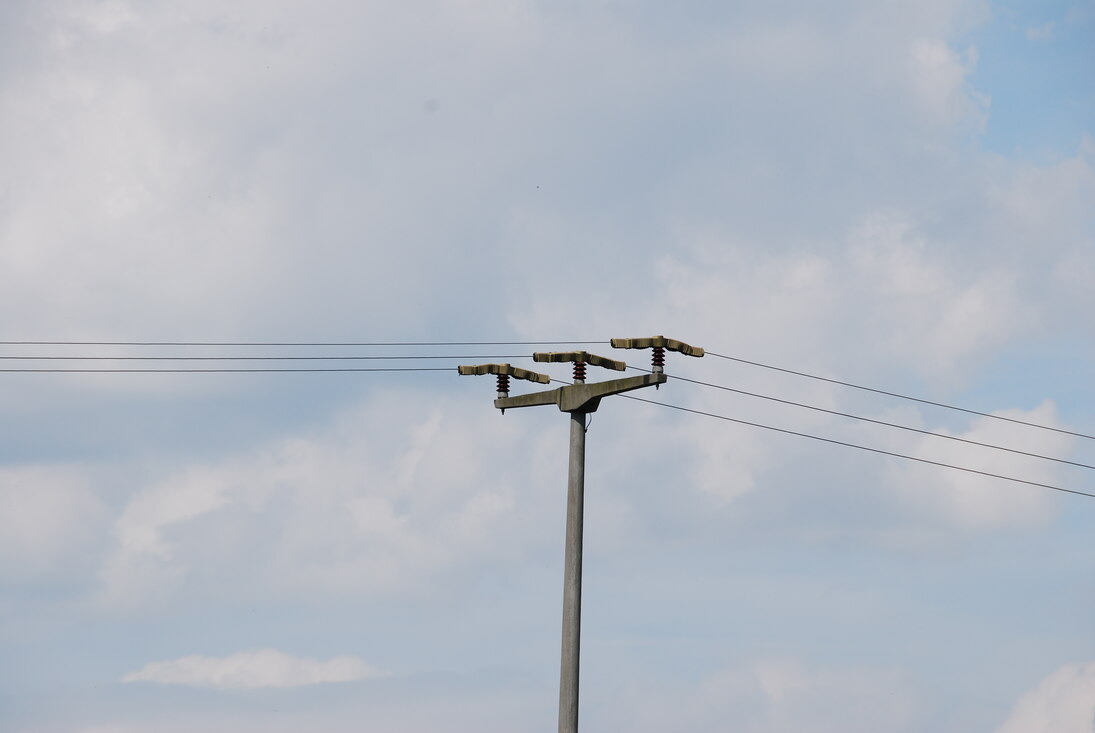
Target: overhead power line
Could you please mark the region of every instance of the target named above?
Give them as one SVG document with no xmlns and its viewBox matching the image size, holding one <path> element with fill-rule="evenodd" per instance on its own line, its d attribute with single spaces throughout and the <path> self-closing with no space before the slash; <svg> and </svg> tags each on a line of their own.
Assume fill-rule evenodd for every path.
<svg viewBox="0 0 1095 733">
<path fill-rule="evenodd" d="M 386 346 L 424 346 L 527 345 L 592 344 L 607 344 L 607 341 L 555 340 L 557 341 L 483 341 L 397 342 L 268 342 L 188 341 L 0 341 L 0 345 L 42 345 L 65 346 L 227 346 L 240 347 L 263 346 L 312 347 L 343 347 L 358 346 L 363 347 Z"/>
<path fill-rule="evenodd" d="M 974 410 L 957 406 L 843 381 L 735 357 L 707 351 L 707 355 L 763 368 L 870 392 L 975 415 L 1008 422 L 1070 435 L 1087 439 L 1095 440 L 1095 435 L 1091 435 L 1017 419 Z"/>
<path fill-rule="evenodd" d="M 140 360 L 145 361 L 287 361 L 389 360 L 523 358 L 528 355 L 401 355 L 210 356 L 128 356 L 0 355 L 0 359 L 88 361 Z M 451 367 L 324 367 L 121 368 L 89 368 L 67 367 L 0 368 L 0 372 L 19 373 L 337 373 L 431 372 L 452 371 Z M 601 344 L 605 341 L 420 342 L 86 342 L 64 341 L 0 341 L 1 345 L 161 346 L 430 346 Z M 1095 498 L 1095 494 L 955 465 L 753 422 L 705 411 L 624 395 L 629 398 L 681 411 L 918 462 L 1063 492 Z M 673 376 L 677 380 L 874 424 L 1089 469 L 1095 466 L 897 424 L 685 377 Z M 708 351 L 711 356 L 949 409 L 1091 439 L 1095 437 L 1080 433 L 977 411 L 729 356 Z"/>
<path fill-rule="evenodd" d="M 603 340 L 480 341 L 448 341 L 348 342 L 290 341 L 270 342 L 248 341 L 80 341 L 10 340 L 0 341 L 0 345 L 15 346 L 150 346 L 195 347 L 401 347 L 540 345 L 578 345 L 609 344 Z M 1095 440 L 1093 435 L 971 409 L 768 364 L 715 352 L 707 351 L 710 356 L 896 398 L 1086 439 Z M 315 356 L 275 357 L 257 356 L 235 357 L 146 357 L 130 356 L 108 357 L 104 356 L 82 357 L 55 355 L 46 356 L 0 355 L 0 359 L 41 360 L 146 360 L 154 361 L 275 360 L 346 360 L 508 358 L 524 358 L 528 355 L 438 356 L 434 355 L 389 357 L 385 356 Z M 870 419 L 716 385 L 708 385 L 753 396 L 901 429 L 933 435 L 984 446 L 1085 467 L 1089 466 L 992 445 Z M 36 372 L 61 370 L 29 369 L 0 369 L 0 372 Z M 194 370 L 159 370 L 164 371 L 198 371 Z M 121 372 L 134 370 L 108 370 Z"/>
<path fill-rule="evenodd" d="M 526 353 L 517 355 L 403 355 L 391 356 L 357 355 L 293 356 L 60 356 L 56 355 L 46 356 L 0 355 L 0 359 L 14 360 L 47 361 L 51 360 L 72 361 L 336 361 L 359 360 L 422 360 L 445 359 L 508 359 L 531 358 Z"/>
<path fill-rule="evenodd" d="M 261 373 L 294 372 L 326 373 L 337 372 L 399 372 L 454 371 L 453 367 L 402 367 L 380 368 L 333 368 L 144 368 L 140 369 L 108 368 L 101 369 L 83 368 L 0 368 L 0 372 L 21 373 Z"/>
<path fill-rule="evenodd" d="M 657 401 L 626 395 L 621 396 L 631 399 L 685 412 L 749 426 L 857 449 L 917 462 L 1014 482 L 1071 494 L 1095 498 L 1095 493 L 1091 493 L 984 471 L 898 453 L 815 435 L 762 424 L 718 414 Z"/>
<path fill-rule="evenodd" d="M 1095 465 L 1091 465 L 993 444 L 899 424 L 825 408 L 721 385 L 688 378 L 677 375 L 667 374 L 671 378 L 682 381 L 761 399 L 878 425 L 934 437 L 1041 459 L 1088 469 L 1095 470 Z"/>
</svg>

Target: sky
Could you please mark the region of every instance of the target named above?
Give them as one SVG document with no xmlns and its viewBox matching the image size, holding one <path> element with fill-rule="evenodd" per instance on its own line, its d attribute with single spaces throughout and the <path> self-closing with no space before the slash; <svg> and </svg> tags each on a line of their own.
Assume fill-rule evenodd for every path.
<svg viewBox="0 0 1095 733">
<path fill-rule="evenodd" d="M 703 359 L 669 354 L 669 383 L 641 398 L 1063 488 L 1095 493 L 1091 469 L 895 429 L 686 382 L 677 376 L 1086 465 L 1095 460 L 1095 226 L 1095 4 L 957 0 L 719 2 L 428 0 L 417 2 L 9 0 L 0 17 L 0 357 L 100 357 L 97 361 L 1 359 L 0 368 L 186 368 L 223 362 L 124 361 L 121 356 L 441 356 L 428 361 L 228 362 L 228 366 L 437 366 L 447 371 L 307 373 L 0 373 L 0 730 L 22 733 L 175 733 L 179 731 L 548 731 L 556 726 L 568 419 L 552 407 L 497 412 L 492 379 L 457 377 L 456 364 L 502 360 L 568 379 L 564 365 L 533 365 L 531 351 L 582 347 L 646 368 L 648 353 L 582 343 L 663 334 L 709 350 Z M 844 733 L 1090 733 L 1095 730 L 1095 503 L 1088 497 L 974 475 L 616 397 L 605 399 L 588 427 L 581 691 L 582 730 Z M 302 347 L 39 345 L 15 342 L 531 342 L 522 345 Z M 1048 430 L 940 408 L 712 356 L 716 353 L 1056 428 Z"/>
</svg>

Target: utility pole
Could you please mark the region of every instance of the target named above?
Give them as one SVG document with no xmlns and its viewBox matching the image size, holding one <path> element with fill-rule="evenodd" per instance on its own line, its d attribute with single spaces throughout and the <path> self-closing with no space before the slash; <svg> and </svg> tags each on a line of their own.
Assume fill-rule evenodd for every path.
<svg viewBox="0 0 1095 733">
<path fill-rule="evenodd" d="M 645 339 L 611 339 L 613 348 L 649 348 L 653 350 L 652 373 L 591 384 L 586 384 L 586 366 L 593 365 L 619 371 L 627 369 L 625 363 L 583 351 L 565 352 L 539 352 L 532 355 L 535 362 L 573 362 L 573 383 L 556 389 L 509 397 L 509 376 L 547 384 L 550 377 L 504 364 L 490 364 L 458 367 L 459 374 L 498 374 L 498 396 L 493 405 L 503 412 L 510 408 L 553 405 L 570 414 L 570 435 L 566 524 L 558 733 L 577 733 L 579 712 L 579 676 L 586 422 L 588 415 L 595 411 L 604 397 L 650 386 L 658 387 L 668 380 L 664 372 L 664 353 L 667 349 L 693 356 L 703 357 L 703 349 L 659 336 Z"/>
</svg>

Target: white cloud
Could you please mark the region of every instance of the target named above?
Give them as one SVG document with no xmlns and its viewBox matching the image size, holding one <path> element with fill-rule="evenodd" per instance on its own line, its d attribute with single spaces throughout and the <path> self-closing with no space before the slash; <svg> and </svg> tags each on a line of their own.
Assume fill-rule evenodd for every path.
<svg viewBox="0 0 1095 733">
<path fill-rule="evenodd" d="M 101 0 L 100 2 L 87 4 L 80 6 L 73 6 L 69 11 L 69 19 L 77 25 L 90 30 L 97 34 L 108 34 L 119 30 L 136 19 L 135 15 L 128 5 L 124 0 Z"/>
<path fill-rule="evenodd" d="M 770 451 L 762 438 L 757 434 L 740 431 L 731 439 L 726 431 L 713 430 L 711 426 L 698 420 L 688 424 L 682 432 L 692 435 L 691 447 L 699 455 L 690 464 L 689 476 L 693 486 L 717 499 L 718 503 L 725 505 L 755 490 L 757 483 L 757 474 L 769 460 Z"/>
<path fill-rule="evenodd" d="M 890 481 L 908 507 L 917 509 L 930 517 L 970 530 L 984 530 L 1011 527 L 1035 527 L 1043 525 L 1052 517 L 1058 496 L 1051 490 L 953 470 L 902 462 L 891 464 L 887 472 Z M 924 436 L 909 454 L 917 457 L 1051 485 L 1061 485 L 1062 471 L 1048 461 Z M 1068 435 L 1015 425 L 983 416 L 973 421 L 968 431 L 953 433 L 943 429 L 934 432 L 1043 455 L 1067 457 L 1074 442 Z M 1011 409 L 993 413 L 1002 417 L 1061 428 L 1053 402 L 1046 402 L 1032 410 Z"/>
<path fill-rule="evenodd" d="M 74 467 L 40 466 L 12 466 L 0 468 L 0 576 L 9 579 L 43 579 L 68 568 L 69 563 L 82 561 L 81 554 L 96 542 L 106 518 L 105 508 L 92 489 L 85 470 Z"/>
<path fill-rule="evenodd" d="M 819 666 L 809 665 L 793 659 L 763 659 L 751 664 L 722 669 L 708 676 L 693 688 L 672 693 L 667 689 L 628 691 L 630 716 L 623 728 L 638 731 L 676 730 L 697 732 L 724 729 L 730 720 L 735 728 L 753 733 L 779 733 L 792 730 L 808 733 L 865 733 L 914 730 L 918 714 L 919 693 L 904 675 L 893 669 Z"/>
<path fill-rule="evenodd" d="M 867 326 L 885 344 L 887 356 L 933 377 L 958 374 L 1030 327 L 1035 316 L 1025 308 L 1018 289 L 1019 274 L 1000 266 L 965 273 L 942 242 L 929 242 L 907 218 L 892 212 L 873 212 L 851 231 L 848 247 L 849 268 L 841 279 L 853 276 L 851 296 L 843 305 L 845 313 L 853 313 L 856 302 L 872 302 Z"/>
<path fill-rule="evenodd" d="M 1095 662 L 1083 664 L 1068 664 L 1055 671 L 1017 701 L 1007 721 L 997 729 L 995 733 L 1092 733 L 1095 729 Z"/>
<path fill-rule="evenodd" d="M 296 687 L 325 683 L 354 681 L 384 675 L 359 658 L 351 656 L 339 656 L 326 661 L 296 657 L 271 648 L 237 653 L 218 658 L 193 655 L 174 660 L 150 663 L 138 671 L 125 675 L 122 682 L 139 682 L 225 689 L 250 689 L 268 687 Z"/>
<path fill-rule="evenodd" d="M 1028 304 L 1028 290 L 1038 288 L 1046 275 L 1038 257 L 1020 268 L 1014 258 L 987 261 L 916 220 L 912 213 L 880 209 L 868 212 L 846 233 L 841 246 L 766 252 L 730 237 L 699 233 L 696 242 L 659 261 L 656 300 L 635 305 L 637 312 L 626 321 L 608 303 L 587 305 L 588 315 L 560 304 L 514 317 L 524 334 L 559 332 L 568 320 L 581 317 L 598 332 L 619 335 L 640 333 L 630 322 L 658 323 L 660 330 L 714 350 L 804 371 L 882 386 L 878 374 L 911 373 L 941 391 L 961 385 L 1004 348 L 1043 326 L 1047 315 Z M 850 491 L 865 490 L 898 498 L 932 532 L 942 524 L 961 531 L 1040 526 L 1053 515 L 1054 497 L 1047 490 L 897 461 L 883 464 L 834 446 L 817 453 L 813 444 L 691 415 L 678 430 L 685 440 L 673 456 L 689 468 L 691 486 L 731 502 L 760 487 L 785 492 L 818 482 L 848 482 Z M 1062 478 L 1056 467 L 1035 460 L 880 428 L 672 382 L 658 398 L 733 417 L 827 436 L 925 458 L 1051 484 Z M 694 360 L 670 356 L 670 373 L 930 430 L 938 429 L 938 415 L 897 407 L 895 414 L 886 414 L 886 405 L 863 407 L 860 393 L 712 359 Z M 979 419 L 956 436 L 1066 458 L 1073 444 L 1066 436 L 1043 431 L 1017 431 L 1003 422 Z M 1004 410 L 1001 415 L 1062 427 L 1051 402 L 1032 410 Z M 1076 225 L 1082 217 L 1060 196 L 1042 196 L 1024 184 L 1023 190 Z M 1070 170 L 1050 179 L 1067 190 L 1083 189 L 1082 173 Z M 981 212 L 985 233 L 995 231 L 996 201 Z M 876 466 L 867 473 L 844 471 L 846 465 Z M 811 470 L 787 471 L 794 465 L 813 466 Z M 902 534 L 911 529 L 900 519 Z"/>
<path fill-rule="evenodd" d="M 139 605 L 173 596 L 189 583 L 226 592 L 285 593 L 306 589 L 326 593 L 383 593 L 416 587 L 444 569 L 465 568 L 500 538 L 515 541 L 515 552 L 529 539 L 543 536 L 545 527 L 522 533 L 521 525 L 531 521 L 539 503 L 538 491 L 524 491 L 519 505 L 510 484 L 511 462 L 491 462 L 490 455 L 516 445 L 524 435 L 521 421 L 503 421 L 484 401 L 434 404 L 424 395 L 390 393 L 348 410 L 323 429 L 279 439 L 216 463 L 189 467 L 134 495 L 115 522 L 116 545 L 101 569 L 102 601 L 113 606 Z M 388 416 L 396 412 L 423 416 L 393 430 Z"/>
<path fill-rule="evenodd" d="M 966 84 L 966 77 L 972 72 L 977 60 L 976 49 L 970 48 L 962 57 L 943 42 L 922 39 L 914 42 L 910 48 L 909 67 L 913 85 L 921 104 L 920 110 L 927 121 L 939 124 L 952 125 L 962 121 L 973 122 L 978 128 L 983 124 L 987 99 L 974 93 Z"/>
<path fill-rule="evenodd" d="M 611 296 L 599 303 L 596 294 L 580 308 L 557 302 L 549 308 L 530 307 L 513 314 L 513 323 L 524 334 L 559 332 L 578 318 L 600 332 L 632 332 L 637 324 L 651 323 L 714 350 L 720 348 L 778 363 L 795 364 L 806 371 L 848 375 L 902 369 L 947 386 L 961 384 L 974 369 L 1017 338 L 1029 333 L 1051 315 L 1030 306 L 1028 292 L 1042 286 L 1048 264 L 1032 256 L 1032 262 L 982 260 L 981 241 L 957 242 L 947 233 L 931 235 L 912 212 L 879 208 L 860 212 L 841 234 L 803 248 L 759 247 L 732 234 L 698 230 L 681 232 L 685 240 L 672 255 L 658 259 L 647 288 L 658 296 L 635 304 L 629 314 L 613 306 Z M 995 237 L 998 212 L 982 209 L 977 237 Z M 1078 225 L 1083 216 L 1070 208 L 1060 219 Z M 693 371 L 715 368 L 685 360 L 682 365 Z M 1088 298 L 1080 288 L 1072 288 L 1073 298 Z M 1056 212 L 1056 205 L 1029 191 Z"/>
<path fill-rule="evenodd" d="M 1026 29 L 1026 36 L 1030 41 L 1043 42 L 1051 40 L 1054 36 L 1058 24 L 1054 21 L 1049 21 L 1039 26 L 1031 26 Z"/>
<path fill-rule="evenodd" d="M 188 521 L 219 508 L 227 501 L 226 494 L 235 485 L 247 479 L 232 467 L 217 475 L 210 475 L 208 471 L 192 470 L 177 478 L 171 478 L 163 484 L 140 494 L 130 501 L 115 524 L 115 534 L 120 544 L 128 551 L 136 553 L 149 553 L 165 559 L 169 559 L 169 550 L 162 537 L 163 531 L 170 526 Z"/>
</svg>

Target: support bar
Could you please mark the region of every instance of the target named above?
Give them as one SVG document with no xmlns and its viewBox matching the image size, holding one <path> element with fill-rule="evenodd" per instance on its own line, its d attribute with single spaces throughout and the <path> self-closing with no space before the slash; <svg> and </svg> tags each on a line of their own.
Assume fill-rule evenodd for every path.
<svg viewBox="0 0 1095 733">
<path fill-rule="evenodd" d="M 589 384 L 577 384 L 565 386 L 552 390 L 538 392 L 495 400 L 494 407 L 504 410 L 506 409 L 556 404 L 562 412 L 593 412 L 598 408 L 600 398 L 653 385 L 659 385 L 668 381 L 665 373 L 644 375 Z"/>
</svg>

